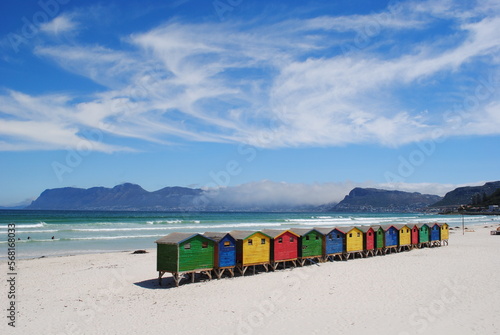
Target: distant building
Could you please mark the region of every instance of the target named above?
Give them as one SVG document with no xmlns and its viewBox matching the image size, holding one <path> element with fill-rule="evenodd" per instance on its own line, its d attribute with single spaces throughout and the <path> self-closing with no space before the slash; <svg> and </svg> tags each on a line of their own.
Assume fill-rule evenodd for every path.
<svg viewBox="0 0 500 335">
<path fill-rule="evenodd" d="M 492 212 L 497 211 L 499 211 L 499 206 L 497 205 L 489 205 L 488 207 L 488 211 Z"/>
</svg>

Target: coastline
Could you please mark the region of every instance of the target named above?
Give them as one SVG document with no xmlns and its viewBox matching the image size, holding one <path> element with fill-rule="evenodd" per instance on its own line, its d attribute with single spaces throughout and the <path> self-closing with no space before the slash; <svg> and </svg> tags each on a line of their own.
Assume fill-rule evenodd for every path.
<svg viewBox="0 0 500 335">
<path fill-rule="evenodd" d="M 18 266 L 17 303 L 18 308 L 16 333 L 38 332 L 60 334 L 81 334 L 85 333 L 106 334 L 163 331 L 167 330 L 171 333 L 238 334 L 269 334 L 285 330 L 321 334 L 334 331 L 345 334 L 361 334 L 369 332 L 395 334 L 418 334 L 422 332 L 468 334 L 494 333 L 500 325 L 497 317 L 500 313 L 499 268 L 500 237 L 488 235 L 498 224 L 475 225 L 463 236 L 460 230 L 452 230 L 449 246 L 421 249 L 395 254 L 338 262 L 332 262 L 247 276 L 183 284 L 178 289 L 172 286 L 167 275 L 163 287 L 158 287 L 156 267 L 156 249 L 148 249 L 148 254 L 132 254 L 133 251 L 40 258 L 20 260 Z M 11 332 L 4 321 L 0 328 Z M 8 285 L 4 282 L 1 289 L 6 292 Z M 5 269 L 7 262 L 1 261 L 0 266 Z"/>
</svg>

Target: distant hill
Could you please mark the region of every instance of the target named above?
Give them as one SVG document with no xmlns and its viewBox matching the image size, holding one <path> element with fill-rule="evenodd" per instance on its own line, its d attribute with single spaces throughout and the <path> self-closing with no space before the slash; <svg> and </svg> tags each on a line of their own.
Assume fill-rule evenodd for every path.
<svg viewBox="0 0 500 335">
<path fill-rule="evenodd" d="M 475 186 L 459 187 L 454 190 L 449 192 L 445 195 L 443 199 L 433 204 L 432 207 L 457 206 L 471 204 L 473 201 L 473 197 L 478 195 L 482 196 L 484 194 L 487 196 L 491 196 L 496 190 L 500 188 L 500 181 L 498 181 L 485 183 L 483 186 Z"/>
<path fill-rule="evenodd" d="M 411 212 L 420 211 L 426 208 L 430 205 L 441 199 L 441 197 L 436 195 L 423 194 L 416 192 L 412 192 L 414 193 L 392 190 L 386 190 L 371 188 L 355 188 L 340 202 L 329 209 L 330 211 L 345 212 Z"/>
<path fill-rule="evenodd" d="M 127 183 L 110 188 L 100 187 L 95 187 L 87 189 L 69 187 L 45 190 L 38 198 L 29 205 L 26 209 L 62 210 L 166 210 L 182 210 L 191 209 L 196 206 L 196 199 L 204 192 L 200 189 L 195 189 L 180 187 L 167 187 L 157 191 L 151 192 L 144 190 L 141 186 L 128 183 Z"/>
</svg>

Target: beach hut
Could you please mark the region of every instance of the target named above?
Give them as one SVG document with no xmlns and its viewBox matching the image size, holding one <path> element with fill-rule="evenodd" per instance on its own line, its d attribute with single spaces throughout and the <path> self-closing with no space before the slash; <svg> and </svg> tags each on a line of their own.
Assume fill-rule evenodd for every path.
<svg viewBox="0 0 500 335">
<path fill-rule="evenodd" d="M 372 226 L 373 231 L 374 229 L 375 235 L 375 255 L 380 255 L 385 254 L 385 232 L 383 228 L 379 225 L 377 226 Z"/>
<path fill-rule="evenodd" d="M 241 231 L 235 230 L 230 232 L 231 236 L 236 239 L 236 250 L 237 264 L 236 266 L 243 276 L 250 265 L 253 267 L 253 272 L 255 275 L 256 266 L 262 265 L 267 273 L 271 261 L 270 257 L 271 245 L 271 237 L 259 231 Z"/>
<path fill-rule="evenodd" d="M 196 272 L 205 273 L 211 280 L 211 272 L 214 267 L 214 254 L 215 242 L 211 239 L 200 234 L 186 233 L 172 233 L 155 241 L 157 245 L 157 270 L 159 273 L 159 282 L 161 286 L 162 276 L 167 272 L 172 273 L 176 285 L 177 287 L 184 274 L 190 274 L 192 282 L 194 282 Z"/>
<path fill-rule="evenodd" d="M 398 225 L 394 225 L 398 228 L 399 238 L 399 246 L 398 251 L 406 250 L 410 250 L 411 248 L 411 230 L 409 226 L 405 224 L 402 224 Z"/>
<path fill-rule="evenodd" d="M 374 230 L 371 226 L 360 226 L 358 227 L 363 233 L 364 254 L 366 258 L 369 255 L 375 256 L 375 236 L 376 234 Z"/>
<path fill-rule="evenodd" d="M 351 255 L 355 258 L 355 255 L 363 256 L 364 252 L 363 231 L 356 227 L 339 227 L 338 229 L 345 232 L 346 246 L 345 250 L 347 255 L 347 260 Z"/>
<path fill-rule="evenodd" d="M 310 263 L 311 262 L 319 262 L 323 260 L 323 245 L 324 235 L 316 229 L 300 228 L 293 228 L 289 230 L 291 231 L 299 236 L 298 253 L 298 262 L 302 267 L 308 259 Z"/>
<path fill-rule="evenodd" d="M 441 225 L 440 238 L 442 242 L 443 245 L 448 245 L 449 233 L 449 225 L 446 223 L 442 223 Z"/>
<path fill-rule="evenodd" d="M 271 237 L 271 265 L 275 271 L 279 264 L 282 263 L 285 269 L 286 262 L 290 262 L 295 266 L 298 259 L 298 253 L 299 235 L 289 230 L 265 229 L 261 232 Z"/>
<path fill-rule="evenodd" d="M 397 227 L 393 225 L 382 225 L 382 229 L 384 230 L 384 254 L 390 253 L 391 252 L 398 251 L 398 238 L 399 232 Z"/>
<path fill-rule="evenodd" d="M 421 248 L 425 246 L 429 247 L 430 245 L 430 228 L 428 224 L 422 223 L 417 224 L 417 226 L 419 229 L 419 241 L 418 245 L 420 249 Z"/>
<path fill-rule="evenodd" d="M 411 230 L 411 247 L 413 248 L 417 248 L 419 244 L 419 228 L 417 224 L 410 224 L 409 226 Z"/>
<path fill-rule="evenodd" d="M 329 260 L 333 261 L 337 256 L 341 261 L 345 256 L 347 260 L 347 255 L 345 249 L 345 233 L 337 228 L 314 228 L 318 231 L 322 233 L 324 237 L 323 246 L 323 256 L 325 261 Z"/>
<path fill-rule="evenodd" d="M 221 232 L 205 232 L 203 235 L 215 241 L 214 262 L 214 271 L 219 280 L 227 269 L 230 274 L 232 278 L 234 275 L 234 269 L 236 266 L 236 241 L 229 233 Z"/>
<path fill-rule="evenodd" d="M 430 226 L 430 238 L 431 246 L 440 246 L 441 244 L 441 239 L 440 234 L 441 228 L 440 224 L 436 222 L 437 223 L 431 223 Z"/>
</svg>

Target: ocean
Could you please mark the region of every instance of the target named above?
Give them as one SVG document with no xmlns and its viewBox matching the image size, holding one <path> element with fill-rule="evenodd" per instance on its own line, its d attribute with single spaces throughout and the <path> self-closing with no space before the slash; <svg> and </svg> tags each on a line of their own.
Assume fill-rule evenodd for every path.
<svg viewBox="0 0 500 335">
<path fill-rule="evenodd" d="M 15 224 L 16 234 L 16 258 L 29 258 L 118 251 L 133 251 L 139 249 L 150 249 L 156 247 L 155 240 L 172 232 L 185 232 L 202 233 L 208 231 L 257 230 L 268 228 L 282 229 L 296 227 L 309 227 L 411 223 L 446 222 L 452 227 L 461 227 L 462 216 L 447 216 L 423 214 L 381 214 L 349 213 L 270 213 L 236 212 L 131 212 L 99 211 L 39 211 L 17 210 L 0 210 L 0 260 L 7 259 L 7 230 L 9 224 Z M 464 216 L 465 225 L 500 223 L 500 216 Z"/>
</svg>

